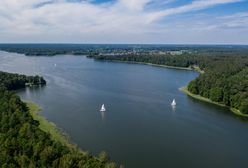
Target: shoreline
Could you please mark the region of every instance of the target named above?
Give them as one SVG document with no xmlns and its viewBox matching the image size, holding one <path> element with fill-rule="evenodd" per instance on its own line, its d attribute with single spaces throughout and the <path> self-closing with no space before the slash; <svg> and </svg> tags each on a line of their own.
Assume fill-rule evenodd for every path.
<svg viewBox="0 0 248 168">
<path fill-rule="evenodd" d="M 100 60 L 93 58 L 94 60 L 98 61 L 113 62 L 125 63 L 132 64 L 150 65 L 151 66 L 160 67 L 172 69 L 184 70 L 195 71 L 200 73 L 200 74 L 205 72 L 201 70 L 200 69 L 198 66 L 193 66 L 193 68 L 189 67 L 181 67 L 173 66 L 158 64 L 150 63 L 142 62 L 128 61 L 112 60 Z"/>
<path fill-rule="evenodd" d="M 199 95 L 196 95 L 188 91 L 187 86 L 185 86 L 178 89 L 187 95 L 197 100 L 213 104 L 218 105 L 216 106 L 226 107 L 235 115 L 242 117 L 244 117 L 248 118 L 248 114 L 244 114 L 242 113 L 237 109 L 233 108 L 229 106 L 227 106 L 223 104 L 216 102 L 213 101 L 207 98 L 203 97 Z"/>
<path fill-rule="evenodd" d="M 100 160 L 99 159 L 95 153 L 95 155 L 91 154 L 88 150 L 84 150 L 79 147 L 78 145 L 70 141 L 70 140 L 69 136 L 58 127 L 52 122 L 48 120 L 44 117 L 39 114 L 42 110 L 42 109 L 39 105 L 34 102 L 27 100 L 22 100 L 27 106 L 28 107 L 28 111 L 34 120 L 38 121 L 39 122 L 39 126 L 38 127 L 43 131 L 49 134 L 50 135 L 52 140 L 59 142 L 64 146 L 65 146 L 72 152 L 78 152 L 85 155 L 88 155 L 98 160 Z M 101 151 L 99 154 L 99 155 L 104 152 L 106 151 Z M 106 156 L 108 156 L 107 152 L 106 154 L 105 152 Z"/>
<path fill-rule="evenodd" d="M 239 111 L 239 110 L 223 104 L 216 102 L 213 101 L 207 98 L 203 97 L 199 95 L 192 94 L 192 93 L 188 91 L 187 86 L 185 86 L 178 89 L 183 92 L 189 96 L 200 101 L 202 101 L 213 104 L 219 106 L 228 108 L 233 114 L 237 116 L 242 117 L 248 118 L 248 114 L 244 114 Z M 111 62 L 117 62 L 122 63 L 137 64 L 148 65 L 153 66 L 167 68 L 173 69 L 186 70 L 195 71 L 201 74 L 202 74 L 205 72 L 202 70 L 197 66 L 193 66 L 193 68 L 189 67 L 188 68 L 184 67 L 180 67 L 172 66 L 162 65 L 150 63 L 141 62 L 129 61 L 110 60 L 104 60 L 102 61 Z"/>
<path fill-rule="evenodd" d="M 76 146 L 70 142 L 69 137 L 60 129 L 52 122 L 49 121 L 44 117 L 39 114 L 42 110 L 42 108 L 37 104 L 31 101 L 22 100 L 27 106 L 29 110 L 29 112 L 33 119 L 39 122 L 39 126 L 38 127 L 43 131 L 49 134 L 51 134 L 50 135 L 52 139 L 61 143 L 66 146 L 70 147 L 71 148 L 76 148 Z"/>
<path fill-rule="evenodd" d="M 105 151 L 101 151 L 98 155 L 94 154 L 94 155 L 89 152 L 90 151 L 84 150 L 83 150 L 75 144 L 71 142 L 68 135 L 66 134 L 58 127 L 52 122 L 51 122 L 44 117 L 38 114 L 42 111 L 42 108 L 37 104 L 36 103 L 29 100 L 22 100 L 24 99 L 20 100 L 27 105 L 28 111 L 27 111 L 31 116 L 33 119 L 39 123 L 38 128 L 45 132 L 46 133 L 50 135 L 51 140 L 52 140 L 62 144 L 61 145 L 67 148 L 71 154 L 75 154 L 75 156 L 78 155 L 78 157 L 83 157 L 83 156 L 87 157 L 85 159 L 86 163 L 91 164 L 90 162 L 95 162 L 104 165 L 109 165 L 113 167 L 113 168 L 117 168 L 117 164 L 116 163 L 111 161 L 108 157 L 108 155 Z M 103 158 L 100 157 L 105 157 Z M 106 159 L 104 160 L 101 159 Z"/>
</svg>

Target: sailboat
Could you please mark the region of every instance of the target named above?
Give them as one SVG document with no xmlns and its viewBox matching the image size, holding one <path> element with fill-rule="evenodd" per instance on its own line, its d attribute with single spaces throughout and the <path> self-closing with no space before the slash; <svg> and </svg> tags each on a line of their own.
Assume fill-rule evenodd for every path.
<svg viewBox="0 0 248 168">
<path fill-rule="evenodd" d="M 100 111 L 103 112 L 107 111 L 106 110 L 104 104 L 102 104 Z"/>
<path fill-rule="evenodd" d="M 172 106 L 176 106 L 176 102 L 174 98 L 171 104 Z"/>
</svg>

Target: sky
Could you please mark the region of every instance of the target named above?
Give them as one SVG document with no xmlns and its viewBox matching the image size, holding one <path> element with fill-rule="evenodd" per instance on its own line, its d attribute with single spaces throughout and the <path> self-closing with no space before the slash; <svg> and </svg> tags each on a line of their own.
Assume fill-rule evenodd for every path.
<svg viewBox="0 0 248 168">
<path fill-rule="evenodd" d="M 0 0 L 0 43 L 76 43 L 135 44 L 248 44 L 248 0 Z"/>
</svg>

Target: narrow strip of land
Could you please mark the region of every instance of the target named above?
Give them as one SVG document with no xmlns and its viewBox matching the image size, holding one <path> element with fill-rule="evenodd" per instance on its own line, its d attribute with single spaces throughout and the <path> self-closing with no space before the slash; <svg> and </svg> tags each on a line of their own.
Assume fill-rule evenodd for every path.
<svg viewBox="0 0 248 168">
<path fill-rule="evenodd" d="M 50 134 L 52 139 L 60 142 L 64 145 L 69 146 L 73 146 L 73 145 L 69 143 L 69 139 L 66 134 L 61 131 L 54 123 L 49 121 L 44 117 L 38 114 L 42 111 L 41 107 L 33 102 L 29 101 L 25 101 L 26 104 L 33 119 L 39 122 L 39 128 L 43 131 Z"/>
<path fill-rule="evenodd" d="M 186 67 L 172 66 L 160 64 L 158 64 L 143 62 L 129 61 L 113 60 L 105 60 L 103 61 L 110 62 L 118 62 L 122 63 L 137 64 L 148 65 L 152 66 L 161 67 L 173 69 L 186 70 L 195 71 L 200 73 L 204 73 L 204 71 L 202 70 L 197 66 Z"/>
<path fill-rule="evenodd" d="M 226 107 L 230 109 L 230 111 L 239 116 L 246 117 L 248 117 L 248 114 L 244 114 L 239 111 L 238 109 L 232 108 L 223 104 L 216 102 L 213 101 L 207 98 L 203 97 L 202 96 L 191 93 L 188 89 L 186 85 L 185 87 L 182 87 L 178 89 L 183 92 L 189 96 L 195 99 L 209 103 L 224 107 Z"/>
</svg>

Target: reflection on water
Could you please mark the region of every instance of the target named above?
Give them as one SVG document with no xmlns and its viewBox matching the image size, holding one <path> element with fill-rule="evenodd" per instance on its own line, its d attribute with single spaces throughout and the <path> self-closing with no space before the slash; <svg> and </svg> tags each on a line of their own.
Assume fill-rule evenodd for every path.
<svg viewBox="0 0 248 168">
<path fill-rule="evenodd" d="M 30 100 L 34 97 L 40 97 L 43 92 L 43 90 L 44 90 L 46 86 L 30 86 L 32 87 L 28 87 L 24 89 L 20 90 L 20 91 L 25 93 L 26 97 L 25 95 L 25 99 Z"/>
<path fill-rule="evenodd" d="M 176 106 L 171 105 L 173 106 L 171 106 L 173 112 L 177 111 L 176 110 Z"/>
<path fill-rule="evenodd" d="M 105 120 L 106 115 L 104 111 L 100 111 L 102 120 Z"/>
</svg>

